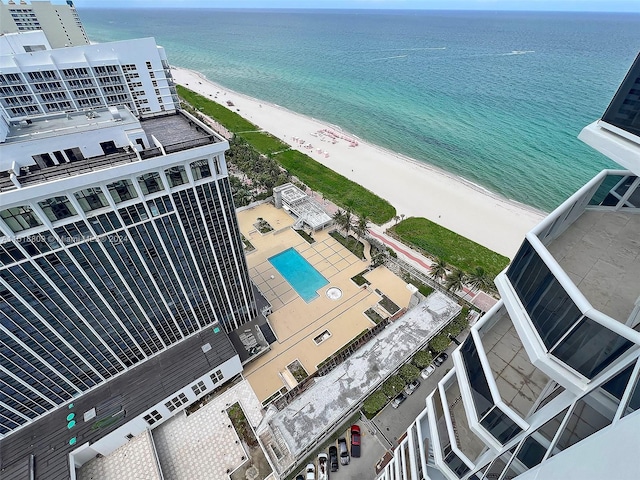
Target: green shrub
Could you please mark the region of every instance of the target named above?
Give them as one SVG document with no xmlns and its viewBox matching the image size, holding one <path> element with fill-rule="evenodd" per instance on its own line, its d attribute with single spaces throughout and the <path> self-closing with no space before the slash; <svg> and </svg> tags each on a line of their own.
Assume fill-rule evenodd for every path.
<svg viewBox="0 0 640 480">
<path fill-rule="evenodd" d="M 384 407 L 388 401 L 387 397 L 381 390 L 377 390 L 365 400 L 363 405 L 363 409 L 368 418 L 372 417 Z"/>
<path fill-rule="evenodd" d="M 423 369 L 430 365 L 433 360 L 431 353 L 425 350 L 421 350 L 415 354 L 412 360 L 413 364 L 419 369 Z"/>
<path fill-rule="evenodd" d="M 410 363 L 409 363 L 402 366 L 399 371 L 399 375 L 408 383 L 419 377 L 420 371 L 417 367 Z"/>
<path fill-rule="evenodd" d="M 180 85 L 176 85 L 178 95 L 195 109 L 212 118 L 232 132 L 257 131 L 258 127 L 241 116 L 216 102 L 200 95 Z"/>
<path fill-rule="evenodd" d="M 444 351 L 448 347 L 451 342 L 446 333 L 441 333 L 434 337 L 429 343 L 429 348 L 434 352 L 438 353 Z"/>
<path fill-rule="evenodd" d="M 405 381 L 398 375 L 394 375 L 385 381 L 382 386 L 382 391 L 388 398 L 392 398 L 402 391 L 405 385 Z"/>
</svg>

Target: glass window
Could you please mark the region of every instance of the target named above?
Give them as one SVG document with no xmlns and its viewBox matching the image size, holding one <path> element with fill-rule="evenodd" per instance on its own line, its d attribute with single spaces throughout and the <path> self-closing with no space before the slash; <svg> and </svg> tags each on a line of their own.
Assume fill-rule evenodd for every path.
<svg viewBox="0 0 640 480">
<path fill-rule="evenodd" d="M 131 180 L 125 179 L 106 185 L 113 199 L 116 204 L 125 201 L 137 198 L 137 194 Z"/>
<path fill-rule="evenodd" d="M 76 215 L 77 213 L 72 205 L 66 196 L 58 196 L 60 197 L 55 197 L 39 202 L 38 203 L 50 221 L 61 220 Z"/>
<path fill-rule="evenodd" d="M 0 216 L 11 230 L 15 233 L 31 228 L 42 225 L 42 223 L 37 216 L 29 206 L 21 206 L 19 207 L 15 207 L 0 211 Z"/>
<path fill-rule="evenodd" d="M 188 183 L 188 178 L 184 166 L 175 166 L 164 171 L 168 179 L 170 187 L 174 187 Z"/>
<path fill-rule="evenodd" d="M 465 369 L 469 382 L 474 403 L 478 418 L 481 418 L 495 405 L 483 370 L 481 365 L 476 346 L 471 335 L 469 335 L 463 344 L 460 351 L 463 357 Z"/>
<path fill-rule="evenodd" d="M 210 177 L 212 176 L 210 168 L 207 159 L 202 159 L 204 160 L 199 160 L 190 164 L 193 174 L 194 180 L 198 180 L 204 178 Z"/>
<path fill-rule="evenodd" d="M 85 213 L 97 209 L 108 206 L 108 202 L 101 188 L 97 187 L 93 187 L 73 193 Z"/>
<path fill-rule="evenodd" d="M 586 377 L 591 379 L 603 370 L 633 345 L 633 343 L 592 320 L 584 316 L 584 320 L 565 337 L 551 353 L 556 357 Z"/>
<path fill-rule="evenodd" d="M 509 417 L 497 407 L 494 407 L 479 423 L 502 444 L 506 443 L 522 431 L 522 429 Z"/>
<path fill-rule="evenodd" d="M 144 195 L 155 193 L 164 190 L 164 187 L 161 181 L 159 173 L 155 172 L 151 172 L 138 177 L 138 181 L 142 191 Z"/>
<path fill-rule="evenodd" d="M 624 177 L 619 175 L 607 175 L 604 179 L 590 200 L 588 205 L 616 206 L 619 201 L 618 197 L 615 196 L 610 193 Z"/>
<path fill-rule="evenodd" d="M 6 242 L 0 246 L 0 265 L 8 265 L 25 258 L 23 254 L 14 243 L 10 242 Z"/>
<path fill-rule="evenodd" d="M 640 98 L 637 92 L 640 75 L 640 53 L 636 58 L 632 66 L 609 105 L 602 118 L 606 122 L 630 133 L 640 137 L 640 124 L 639 126 L 637 115 L 640 110 Z"/>
<path fill-rule="evenodd" d="M 501 455 L 495 459 L 486 472 L 483 478 L 488 479 L 495 479 L 499 478 L 513 454 L 515 447 L 505 452 Z"/>
<path fill-rule="evenodd" d="M 553 450 L 552 456 L 570 447 L 611 424 L 616 412 L 619 402 L 615 402 L 615 404 L 607 399 L 598 398 L 601 394 L 598 389 L 577 401 L 570 415 L 570 417 Z"/>
<path fill-rule="evenodd" d="M 452 451 L 445 457 L 444 461 L 451 471 L 459 477 L 457 478 L 461 478 L 470 471 L 470 468 Z"/>
<path fill-rule="evenodd" d="M 622 415 L 625 416 L 639 409 L 640 409 L 640 377 L 637 377 L 633 390 Z"/>
<path fill-rule="evenodd" d="M 526 239 L 508 270 L 507 275 L 520 299 L 543 342 L 548 349 L 552 348 L 560 339 L 583 315 L 580 311 L 529 242 Z"/>
</svg>

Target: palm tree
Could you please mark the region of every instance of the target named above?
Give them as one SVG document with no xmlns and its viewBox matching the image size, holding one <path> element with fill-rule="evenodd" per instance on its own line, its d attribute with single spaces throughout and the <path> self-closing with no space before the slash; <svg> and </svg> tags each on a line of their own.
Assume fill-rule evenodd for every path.
<svg viewBox="0 0 640 480">
<path fill-rule="evenodd" d="M 344 221 L 343 227 L 345 230 L 345 238 L 349 239 L 349 233 L 352 229 L 353 216 L 352 212 L 350 208 L 347 208 L 347 209 L 344 214 L 344 216 L 343 223 Z"/>
<path fill-rule="evenodd" d="M 445 286 L 448 291 L 453 291 L 453 293 L 463 290 L 464 284 L 466 281 L 466 274 L 461 270 L 455 267 L 450 274 L 446 276 L 446 281 Z"/>
<path fill-rule="evenodd" d="M 467 276 L 467 283 L 475 290 L 481 290 L 485 291 L 493 289 L 493 284 L 491 280 L 482 267 L 476 267 L 472 273 Z"/>
<path fill-rule="evenodd" d="M 401 214 L 400 216 L 402 221 L 404 220 L 405 216 L 405 214 Z"/>
<path fill-rule="evenodd" d="M 397 225 L 400 220 L 400 217 L 397 215 L 396 214 L 393 218 L 395 222 L 395 225 Z"/>
<path fill-rule="evenodd" d="M 431 264 L 429 274 L 434 280 L 438 281 L 446 277 L 448 265 L 443 259 L 437 258 L 435 262 Z"/>
<path fill-rule="evenodd" d="M 345 212 L 340 209 L 338 209 L 334 214 L 332 218 L 333 218 L 334 222 L 339 229 L 345 228 L 344 227 L 344 216 Z"/>
<path fill-rule="evenodd" d="M 358 220 L 354 226 L 353 230 L 356 235 L 358 239 L 364 238 L 368 232 L 368 226 L 369 220 L 367 216 L 363 214 Z"/>
</svg>

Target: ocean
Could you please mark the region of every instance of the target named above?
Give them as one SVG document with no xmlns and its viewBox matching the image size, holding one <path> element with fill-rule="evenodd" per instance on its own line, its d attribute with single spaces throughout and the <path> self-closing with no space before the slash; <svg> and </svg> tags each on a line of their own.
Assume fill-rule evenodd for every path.
<svg viewBox="0 0 640 480">
<path fill-rule="evenodd" d="M 172 9 L 168 10 L 78 9 L 91 41 L 102 42 L 152 36 L 166 49 L 170 64 L 196 70 L 223 86 L 339 126 L 365 140 L 456 174 L 503 196 L 546 211 L 554 208 L 600 170 L 617 166 L 576 139 L 581 129 L 601 116 L 640 48 L 640 14 L 592 13 L 396 11 L 313 11 Z"/>
</svg>

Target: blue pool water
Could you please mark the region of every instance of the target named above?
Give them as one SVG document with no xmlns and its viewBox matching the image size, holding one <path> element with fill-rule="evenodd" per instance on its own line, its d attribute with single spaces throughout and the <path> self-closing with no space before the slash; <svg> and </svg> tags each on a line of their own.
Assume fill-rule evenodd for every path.
<svg viewBox="0 0 640 480">
<path fill-rule="evenodd" d="M 293 248 L 290 248 L 268 259 L 269 261 L 305 301 L 309 302 L 318 296 L 317 290 L 329 283 L 327 279 L 320 274 L 316 269 Z"/>
</svg>

